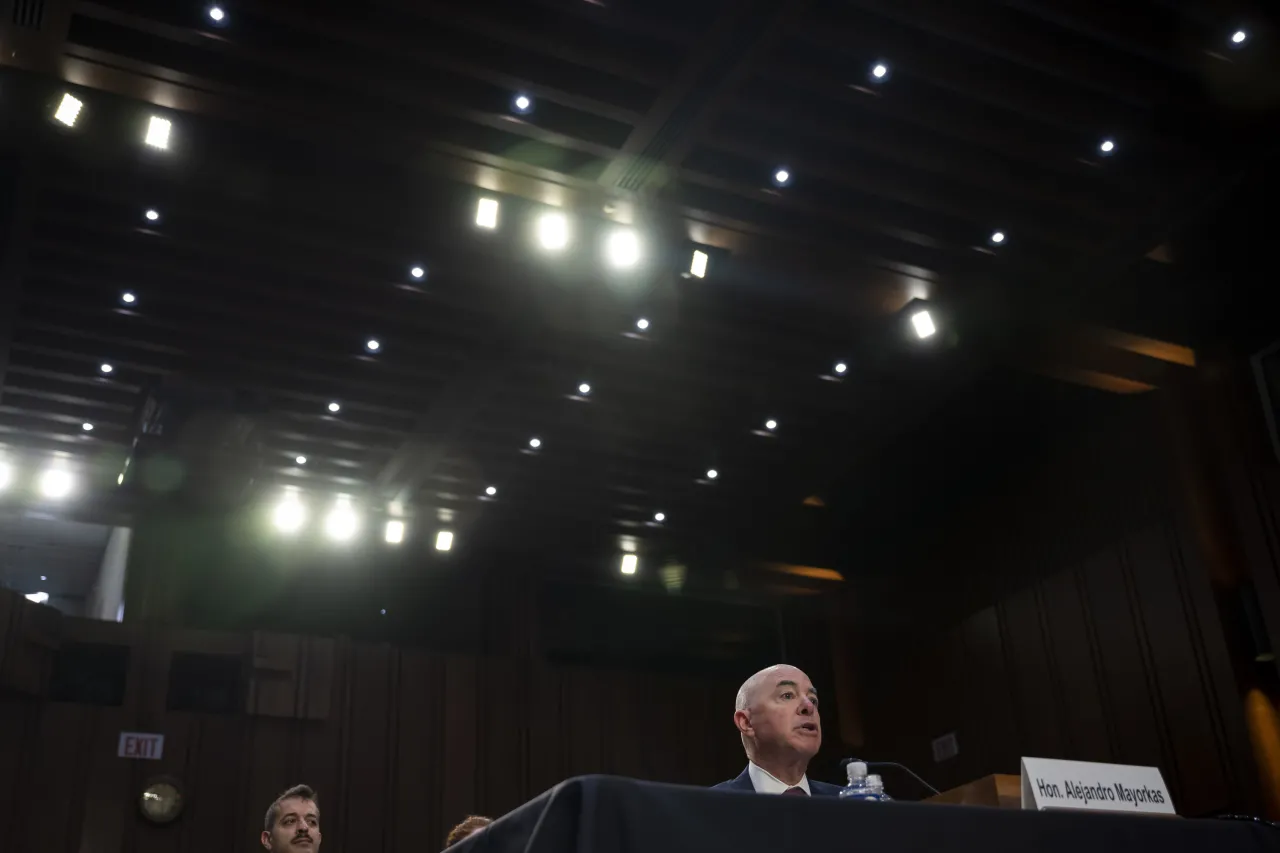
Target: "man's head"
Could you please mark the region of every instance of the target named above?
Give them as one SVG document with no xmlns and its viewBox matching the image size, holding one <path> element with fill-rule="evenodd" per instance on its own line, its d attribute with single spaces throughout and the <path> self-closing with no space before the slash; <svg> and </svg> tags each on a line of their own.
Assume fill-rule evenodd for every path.
<svg viewBox="0 0 1280 853">
<path fill-rule="evenodd" d="M 750 677 L 739 689 L 736 700 L 734 719 L 749 759 L 761 766 L 781 762 L 809 761 L 821 747 L 821 729 L 817 693 L 807 675 L 796 667 L 776 664 Z"/>
<path fill-rule="evenodd" d="M 321 842 L 321 835 L 318 804 L 315 791 L 307 785 L 297 785 L 283 792 L 268 808 L 265 818 L 265 828 L 261 836 L 262 845 L 273 853 L 318 853 Z"/>
<path fill-rule="evenodd" d="M 491 818 L 473 815 L 468 817 L 452 829 L 447 835 L 445 847 L 451 847 L 487 826 L 493 822 Z"/>
</svg>

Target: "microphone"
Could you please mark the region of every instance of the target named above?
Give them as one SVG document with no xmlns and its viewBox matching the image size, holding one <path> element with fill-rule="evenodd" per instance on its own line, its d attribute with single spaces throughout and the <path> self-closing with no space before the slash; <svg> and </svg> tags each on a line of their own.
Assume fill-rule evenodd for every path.
<svg viewBox="0 0 1280 853">
<path fill-rule="evenodd" d="M 895 762 L 883 761 L 877 762 L 863 761 L 869 768 L 876 767 L 893 767 L 904 771 L 930 792 L 935 795 L 941 794 L 938 790 L 905 765 Z M 841 760 L 839 765 L 843 772 L 849 763 L 862 760 L 855 757 L 850 757 Z"/>
</svg>

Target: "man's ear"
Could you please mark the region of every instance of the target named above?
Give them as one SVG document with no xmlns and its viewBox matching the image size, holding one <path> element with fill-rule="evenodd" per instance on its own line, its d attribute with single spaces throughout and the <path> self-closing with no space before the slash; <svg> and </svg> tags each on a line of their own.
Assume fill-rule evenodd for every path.
<svg viewBox="0 0 1280 853">
<path fill-rule="evenodd" d="M 738 730 L 743 734 L 753 734 L 749 711 L 743 710 L 737 710 L 734 715 L 734 723 Z"/>
<path fill-rule="evenodd" d="M 268 850 L 272 849 L 270 832 L 264 830 L 261 835 L 261 840 L 262 846 Z"/>
</svg>

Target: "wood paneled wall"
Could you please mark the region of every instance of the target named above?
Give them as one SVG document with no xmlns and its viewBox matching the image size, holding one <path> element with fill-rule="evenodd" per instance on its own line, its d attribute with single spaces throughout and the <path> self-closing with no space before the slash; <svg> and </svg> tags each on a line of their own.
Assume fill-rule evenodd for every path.
<svg viewBox="0 0 1280 853">
<path fill-rule="evenodd" d="M 65 620 L 63 642 L 83 638 L 132 646 L 128 689 L 119 708 L 49 701 L 12 695 L 0 696 L 0 837 L 5 853 L 226 853 L 257 849 L 263 811 L 279 791 L 301 781 L 320 790 L 326 852 L 437 849 L 447 828 L 470 813 L 501 814 L 566 778 L 585 773 L 606 773 L 707 785 L 737 775 L 744 760 L 730 717 L 736 682 L 546 665 L 524 658 L 481 658 L 335 641 L 331 668 L 314 676 L 331 684 L 331 705 L 323 720 L 166 711 L 167 662 L 176 649 L 251 653 L 251 638 L 209 633 L 152 631 L 134 626 Z M 175 775 L 186 785 L 187 811 L 176 825 L 158 829 L 141 820 L 133 803 L 147 778 L 157 774 Z M 129 761 L 115 757 L 121 730 L 162 732 L 166 737 L 163 761 Z"/>
</svg>

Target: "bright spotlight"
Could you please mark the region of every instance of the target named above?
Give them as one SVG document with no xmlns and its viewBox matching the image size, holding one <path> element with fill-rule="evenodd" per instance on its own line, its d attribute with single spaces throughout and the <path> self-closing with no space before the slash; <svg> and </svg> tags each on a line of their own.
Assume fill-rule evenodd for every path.
<svg viewBox="0 0 1280 853">
<path fill-rule="evenodd" d="M 765 426 L 767 430 L 772 431 L 776 430 L 778 425 L 777 421 L 773 419 L 766 420 Z"/>
<path fill-rule="evenodd" d="M 706 479 L 711 480 L 717 479 L 719 475 L 718 470 L 711 468 L 706 473 Z"/>
<path fill-rule="evenodd" d="M 163 150 L 168 150 L 172 124 L 170 120 L 156 116 L 152 116 L 149 121 L 148 129 L 145 138 L 145 144 L 151 147 Z"/>
<path fill-rule="evenodd" d="M 94 430 L 94 425 L 89 422 L 83 422 L 82 425 L 82 430 L 86 432 L 90 432 Z"/>
<path fill-rule="evenodd" d="M 372 353 L 380 351 L 381 345 L 379 340 L 370 338 L 372 339 L 367 340 L 365 346 L 368 351 Z"/>
<path fill-rule="evenodd" d="M 226 15 L 224 10 L 220 6 L 214 5 L 209 8 L 208 15 L 214 22 L 221 23 L 225 20 Z"/>
<path fill-rule="evenodd" d="M 28 594 L 23 597 L 32 602 L 38 604 L 43 604 L 48 602 L 49 598 L 49 594 L 46 592 L 37 592 Z"/>
<path fill-rule="evenodd" d="M 911 321 L 917 335 L 921 339 L 925 339 L 935 334 L 936 327 L 929 311 L 922 310 L 912 315 Z"/>
<path fill-rule="evenodd" d="M 496 229 L 498 220 L 499 204 L 497 200 L 490 198 L 481 198 L 477 204 L 476 223 L 479 227 L 487 229 Z"/>
<path fill-rule="evenodd" d="M 410 273 L 411 277 L 417 280 L 423 279 L 425 275 L 425 269 L 420 266 L 415 266 L 411 268 Z"/>
<path fill-rule="evenodd" d="M 147 220 L 154 223 L 160 219 L 160 215 L 158 211 L 154 209 L 147 209 L 144 215 Z"/>
<path fill-rule="evenodd" d="M 325 531 L 330 538 L 339 541 L 347 541 L 354 537 L 358 527 L 358 519 L 349 502 L 345 500 L 339 500 L 325 518 Z"/>
<path fill-rule="evenodd" d="M 558 251 L 563 249 L 568 245 L 570 238 L 570 230 L 568 218 L 563 214 L 556 212 L 549 212 L 543 214 L 538 218 L 536 228 L 538 244 L 547 251 Z"/>
<path fill-rule="evenodd" d="M 536 449 L 540 448 L 542 443 L 540 439 L 536 437 L 529 439 L 529 447 L 536 450 Z"/>
<path fill-rule="evenodd" d="M 689 271 L 693 277 L 701 278 L 705 278 L 708 265 L 709 257 L 706 252 L 699 250 L 694 250 Z"/>
<path fill-rule="evenodd" d="M 773 175 L 773 180 L 776 185 L 781 186 L 785 186 L 789 184 L 791 180 L 791 174 L 787 168 L 778 168 Z"/>
<path fill-rule="evenodd" d="M 878 63 L 873 66 L 871 73 L 873 78 L 878 79 L 882 79 L 886 77 L 888 73 L 888 67 L 882 63 Z"/>
<path fill-rule="evenodd" d="M 273 524 L 280 532 L 292 534 L 300 530 L 306 519 L 306 509 L 295 495 L 287 495 L 275 508 L 272 516 Z"/>
<path fill-rule="evenodd" d="M 56 468 L 47 470 L 42 474 L 39 483 L 39 491 L 43 497 L 51 499 L 61 499 L 67 497 L 74 488 L 74 479 L 68 471 Z"/>
<path fill-rule="evenodd" d="M 587 383 L 583 382 L 578 387 L 578 391 L 580 395 L 585 396 L 590 394 L 591 390 L 591 386 Z"/>
<path fill-rule="evenodd" d="M 100 372 L 104 374 L 111 374 L 114 369 L 113 365 L 108 363 L 104 363 L 100 365 Z"/>
<path fill-rule="evenodd" d="M 658 523 L 663 523 L 666 518 L 665 513 L 661 512 L 656 512 L 654 515 L 654 521 Z"/>
<path fill-rule="evenodd" d="M 74 127 L 83 106 L 82 102 L 69 93 L 65 93 L 58 106 L 54 115 L 54 119 L 68 127 Z"/>
<path fill-rule="evenodd" d="M 442 552 L 451 550 L 454 536 L 452 532 L 447 530 L 440 530 L 437 534 L 435 541 L 435 549 Z"/>
<path fill-rule="evenodd" d="M 531 97 L 523 93 L 519 93 L 512 99 L 512 107 L 515 112 L 522 115 L 530 113 L 533 107 L 533 102 Z"/>
<path fill-rule="evenodd" d="M 1115 141 L 1109 138 L 1102 141 L 1099 146 L 1100 152 L 1104 154 L 1110 154 L 1114 152 L 1115 148 Z"/>
<path fill-rule="evenodd" d="M 300 456 L 295 457 L 295 463 L 300 466 L 306 465 L 307 461 L 307 457 L 303 455 L 298 455 Z"/>
<path fill-rule="evenodd" d="M 622 555 L 620 570 L 622 574 L 627 575 L 635 574 L 638 566 L 638 558 L 636 554 L 632 553 L 627 553 Z"/>
<path fill-rule="evenodd" d="M 640 241 L 636 233 L 630 229 L 621 228 L 612 232 L 607 239 L 606 246 L 606 255 L 610 264 L 616 268 L 630 268 L 639 262 L 641 252 Z"/>
<path fill-rule="evenodd" d="M 994 231 L 990 238 L 990 242 L 994 244 L 1002 244 L 1006 239 L 1005 233 L 1001 231 Z"/>
<path fill-rule="evenodd" d="M 389 544 L 399 544 L 403 542 L 405 531 L 405 523 L 400 520 L 388 520 L 385 526 L 384 535 L 385 542 Z"/>
<path fill-rule="evenodd" d="M 1232 35 L 1231 40 L 1234 45 L 1241 45 L 1247 40 L 1248 36 L 1247 32 L 1243 30 L 1238 30 Z"/>
<path fill-rule="evenodd" d="M 136 302 L 136 295 L 130 291 L 126 291 L 120 295 L 121 301 L 126 304 L 132 304 Z"/>
<path fill-rule="evenodd" d="M 834 372 L 839 375 L 844 375 L 847 371 L 847 364 L 843 362 L 838 362 L 834 367 Z"/>
<path fill-rule="evenodd" d="M 486 488 L 485 492 L 487 496 L 492 497 L 496 496 L 497 492 L 497 488 L 491 485 Z"/>
<path fill-rule="evenodd" d="M 647 331 L 651 323 L 645 318 L 639 318 L 636 323 L 636 328 L 642 331 Z"/>
<path fill-rule="evenodd" d="M 340 412 L 341 408 L 340 403 L 336 402 L 330 402 L 327 407 L 328 411 L 335 414 Z"/>
</svg>

